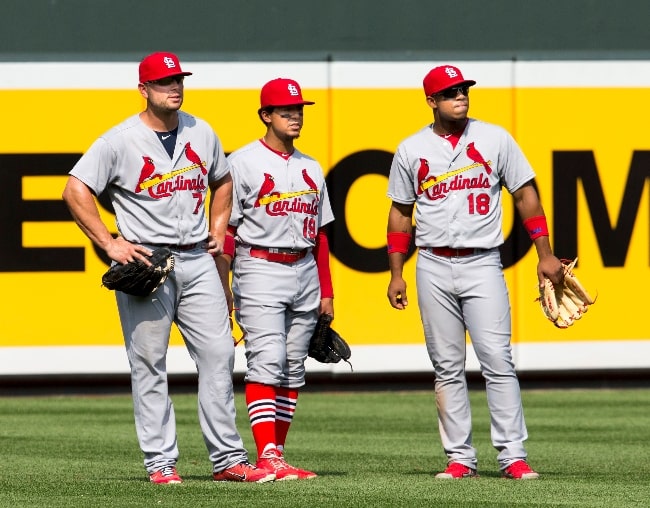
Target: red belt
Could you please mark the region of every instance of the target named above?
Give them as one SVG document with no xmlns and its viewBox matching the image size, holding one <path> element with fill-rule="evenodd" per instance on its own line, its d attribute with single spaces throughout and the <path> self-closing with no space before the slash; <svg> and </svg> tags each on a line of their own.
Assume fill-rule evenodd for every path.
<svg viewBox="0 0 650 508">
<path fill-rule="evenodd" d="M 431 247 L 425 249 L 436 255 L 446 257 L 459 257 L 472 255 L 484 251 L 484 249 L 476 248 L 461 248 L 461 249 L 446 247 Z"/>
<path fill-rule="evenodd" d="M 269 249 L 256 247 L 250 249 L 250 256 L 253 257 L 263 259 L 274 262 L 285 263 L 293 263 L 305 257 L 309 251 L 308 249 L 298 251 L 286 249 L 270 248 Z"/>
</svg>

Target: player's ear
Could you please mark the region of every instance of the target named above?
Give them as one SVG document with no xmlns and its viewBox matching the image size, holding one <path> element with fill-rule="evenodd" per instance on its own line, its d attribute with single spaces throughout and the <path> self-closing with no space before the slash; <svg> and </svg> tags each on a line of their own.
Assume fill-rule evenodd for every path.
<svg viewBox="0 0 650 508">
<path fill-rule="evenodd" d="M 272 112 L 273 111 L 267 108 L 261 108 L 258 112 L 259 116 L 263 118 L 269 119 Z"/>
<path fill-rule="evenodd" d="M 148 99 L 148 93 L 146 85 L 142 83 L 139 83 L 138 85 L 138 89 L 143 98 Z"/>
<path fill-rule="evenodd" d="M 426 99 L 426 101 L 428 105 L 431 109 L 437 109 L 437 103 L 436 99 L 432 96 L 427 96 Z"/>
<path fill-rule="evenodd" d="M 270 124 L 271 122 L 271 114 L 273 110 L 269 108 L 260 108 L 258 111 L 258 115 L 261 121 L 266 125 Z"/>
</svg>

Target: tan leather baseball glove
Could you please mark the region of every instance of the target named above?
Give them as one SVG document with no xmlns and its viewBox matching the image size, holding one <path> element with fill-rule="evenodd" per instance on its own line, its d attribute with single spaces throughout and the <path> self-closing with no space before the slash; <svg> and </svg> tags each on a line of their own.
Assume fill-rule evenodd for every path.
<svg viewBox="0 0 650 508">
<path fill-rule="evenodd" d="M 540 288 L 540 294 L 537 299 L 540 303 L 544 315 L 558 328 L 567 328 L 572 325 L 586 313 L 589 306 L 594 304 L 597 299 L 592 297 L 582 285 L 575 275 L 573 269 L 577 261 L 577 258 L 572 261 L 566 260 L 562 260 L 564 267 L 564 282 L 560 285 L 556 286 L 546 277 L 544 286 Z"/>
</svg>

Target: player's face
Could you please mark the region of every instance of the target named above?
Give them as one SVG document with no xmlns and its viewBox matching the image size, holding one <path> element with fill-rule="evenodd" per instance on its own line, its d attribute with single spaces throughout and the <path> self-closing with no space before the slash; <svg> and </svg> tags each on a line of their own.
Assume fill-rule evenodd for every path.
<svg viewBox="0 0 650 508">
<path fill-rule="evenodd" d="M 147 100 L 150 108 L 162 112 L 170 112 L 179 110 L 183 102 L 184 86 L 183 81 L 185 76 L 172 76 L 162 79 L 141 84 L 141 93 Z"/>
<path fill-rule="evenodd" d="M 437 111 L 439 116 L 444 119 L 452 121 L 466 120 L 469 108 L 469 86 L 456 86 L 442 91 L 428 98 L 428 102 L 433 109 Z"/>
<path fill-rule="evenodd" d="M 271 123 L 271 127 L 279 137 L 285 137 L 295 139 L 299 137 L 303 124 L 303 105 L 298 105 L 294 106 L 275 107 L 270 115 Z"/>
</svg>

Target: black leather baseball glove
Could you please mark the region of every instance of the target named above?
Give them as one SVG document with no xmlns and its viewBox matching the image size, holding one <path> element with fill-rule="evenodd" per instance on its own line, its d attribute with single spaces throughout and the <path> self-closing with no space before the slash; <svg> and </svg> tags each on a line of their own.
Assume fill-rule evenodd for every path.
<svg viewBox="0 0 650 508">
<path fill-rule="evenodd" d="M 146 296 L 154 292 L 159 286 L 163 284 L 167 277 L 174 267 L 174 258 L 170 250 L 164 246 L 153 251 L 149 259 L 151 266 L 146 266 L 142 261 L 135 261 L 124 264 L 114 264 L 102 277 L 102 285 L 110 290 L 120 291 L 137 296 Z"/>
<path fill-rule="evenodd" d="M 308 356 L 322 363 L 337 363 L 342 360 L 349 364 L 352 370 L 352 366 L 349 360 L 351 353 L 350 348 L 344 339 L 335 331 L 331 327 L 332 317 L 327 314 L 321 314 L 319 318 L 314 332 L 311 338 L 308 352 Z"/>
</svg>

